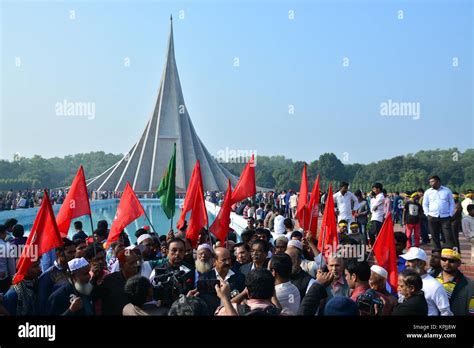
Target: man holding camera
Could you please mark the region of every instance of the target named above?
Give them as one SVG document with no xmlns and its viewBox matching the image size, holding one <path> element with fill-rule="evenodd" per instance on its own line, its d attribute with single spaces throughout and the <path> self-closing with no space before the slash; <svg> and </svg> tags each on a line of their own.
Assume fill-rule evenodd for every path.
<svg viewBox="0 0 474 348">
<path fill-rule="evenodd" d="M 182 294 L 186 295 L 190 291 L 194 289 L 194 283 L 195 273 L 183 264 L 185 253 L 185 242 L 181 239 L 177 238 L 173 238 L 168 241 L 168 249 L 167 260 L 160 266 L 155 268 L 151 274 L 150 279 L 155 288 L 155 300 L 161 300 L 164 306 L 169 307 Z"/>
</svg>

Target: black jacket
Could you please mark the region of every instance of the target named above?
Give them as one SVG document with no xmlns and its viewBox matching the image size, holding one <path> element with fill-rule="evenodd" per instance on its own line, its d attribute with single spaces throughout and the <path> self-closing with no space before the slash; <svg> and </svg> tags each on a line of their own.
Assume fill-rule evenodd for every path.
<svg viewBox="0 0 474 348">
<path fill-rule="evenodd" d="M 302 270 L 296 274 L 292 274 L 291 277 L 291 283 L 297 287 L 300 293 L 300 298 L 303 299 L 306 294 L 306 292 L 308 288 L 309 283 L 313 278 L 306 272 Z"/>
<path fill-rule="evenodd" d="M 321 300 L 327 298 L 328 295 L 325 287 L 318 283 L 314 283 L 305 295 L 301 303 L 297 314 L 307 316 L 314 316 L 320 306 Z"/>
<path fill-rule="evenodd" d="M 403 302 L 396 305 L 391 315 L 398 316 L 428 316 L 428 306 L 423 291 L 420 291 L 419 293 L 410 297 Z"/>
<path fill-rule="evenodd" d="M 214 313 L 217 308 L 220 304 L 220 300 L 217 296 L 214 286 L 218 281 L 216 275 L 215 269 L 214 269 L 201 275 L 197 283 L 197 287 L 199 292 L 199 297 L 205 301 L 209 307 L 211 313 Z M 240 293 L 245 289 L 245 276 L 241 273 L 236 273 L 229 277 L 227 281 L 229 284 L 231 293 L 236 290 Z"/>
<path fill-rule="evenodd" d="M 121 271 L 118 271 L 105 276 L 102 283 L 99 286 L 95 287 L 91 295 L 92 299 L 95 301 L 102 300 L 102 315 L 113 316 L 121 316 L 123 308 L 129 301 L 129 299 L 125 292 L 124 288 L 126 283 L 126 280 Z"/>
<path fill-rule="evenodd" d="M 471 299 L 474 295 L 474 282 L 467 278 L 459 271 L 455 278 L 456 284 L 449 301 L 451 309 L 454 315 L 469 315 L 469 303 Z"/>
<path fill-rule="evenodd" d="M 241 266 L 239 271 L 246 277 L 251 270 L 253 265 L 253 262 L 250 262 Z M 269 260 L 270 259 L 266 259 L 265 264 L 264 262 L 263 268 L 265 268 L 266 270 Z"/>
</svg>

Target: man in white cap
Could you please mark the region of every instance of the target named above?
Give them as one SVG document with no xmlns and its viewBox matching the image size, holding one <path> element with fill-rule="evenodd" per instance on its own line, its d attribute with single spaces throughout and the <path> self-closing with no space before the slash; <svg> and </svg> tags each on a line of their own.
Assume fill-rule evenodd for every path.
<svg viewBox="0 0 474 348">
<path fill-rule="evenodd" d="M 68 272 L 70 277 L 69 282 L 65 284 L 51 294 L 48 300 L 48 315 L 95 315 L 90 297 L 93 287 L 90 281 L 90 266 L 85 258 L 75 258 L 68 262 Z"/>
<path fill-rule="evenodd" d="M 274 250 L 275 254 L 284 253 L 286 250 L 288 243 L 288 239 L 286 236 L 282 235 L 279 235 L 274 241 Z"/>
<path fill-rule="evenodd" d="M 141 235 L 137 238 L 137 243 L 138 247 L 140 250 L 144 261 L 148 261 L 154 259 L 153 250 L 153 239 L 151 235 L 146 233 Z"/>
<path fill-rule="evenodd" d="M 406 260 L 406 266 L 416 271 L 421 277 L 423 283 L 423 287 L 422 289 L 428 305 L 428 316 L 437 316 L 439 315 L 446 316 L 454 315 L 453 314 L 450 309 L 450 303 L 446 292 L 441 284 L 437 280 L 427 273 L 426 268 L 427 256 L 424 250 L 416 247 L 411 247 L 406 254 L 401 255 L 402 258 Z"/>
<path fill-rule="evenodd" d="M 309 260 L 302 257 L 303 253 L 303 243 L 298 240 L 289 240 L 287 247 L 287 250 L 291 248 L 295 248 L 299 250 L 301 255 L 301 261 L 300 265 L 302 270 L 309 274 L 312 278 L 316 277 L 317 270 L 321 268 L 325 264 L 322 254 L 318 254 L 318 255 L 314 257 L 314 260 Z"/>
<path fill-rule="evenodd" d="M 208 272 L 212 269 L 213 265 L 213 252 L 212 248 L 209 244 L 205 243 L 199 245 L 197 249 L 195 264 L 195 288 L 197 285 L 197 283 L 201 275 Z"/>
<path fill-rule="evenodd" d="M 387 291 L 387 282 L 388 272 L 382 267 L 378 265 L 374 265 L 370 267 L 371 273 L 369 280 L 369 284 L 370 288 L 376 291 L 376 293 L 383 302 L 384 306 L 381 315 L 390 315 L 393 309 L 396 305 L 397 301 L 396 297 L 391 294 Z"/>
</svg>

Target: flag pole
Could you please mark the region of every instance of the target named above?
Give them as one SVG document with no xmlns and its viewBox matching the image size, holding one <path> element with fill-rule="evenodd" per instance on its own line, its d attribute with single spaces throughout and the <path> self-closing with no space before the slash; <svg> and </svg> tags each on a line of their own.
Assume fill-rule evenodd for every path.
<svg viewBox="0 0 474 348">
<path fill-rule="evenodd" d="M 90 219 L 91 227 L 91 235 L 93 239 L 94 230 L 93 225 L 92 214 L 88 214 Z M 94 256 L 96 256 L 97 253 L 96 248 L 95 241 L 93 241 Z"/>
<path fill-rule="evenodd" d="M 326 228 L 325 229 L 323 225 L 322 227 L 323 229 L 323 234 L 322 238 L 323 236 L 321 251 L 320 250 L 321 256 L 321 261 L 319 267 L 320 271 L 322 269 L 322 265 L 324 260 L 324 244 L 325 240 Z"/>
<path fill-rule="evenodd" d="M 143 208 L 145 217 L 150 225 L 153 229 L 153 230 L 156 234 L 157 232 L 155 228 L 151 222 L 151 221 L 148 216 L 145 209 L 144 210 Z"/>
<path fill-rule="evenodd" d="M 92 214 L 88 214 L 90 219 L 91 229 L 91 236 L 93 236 L 94 230 L 93 223 Z"/>
<path fill-rule="evenodd" d="M 310 219 L 308 229 L 310 234 L 311 233 L 312 235 L 311 228 L 313 218 L 314 207 L 314 205 L 311 209 L 310 215 Z"/>
<path fill-rule="evenodd" d="M 299 226 L 302 227 L 303 231 L 303 237 L 305 234 L 305 218 L 306 204 L 303 208 L 303 226 Z"/>
</svg>

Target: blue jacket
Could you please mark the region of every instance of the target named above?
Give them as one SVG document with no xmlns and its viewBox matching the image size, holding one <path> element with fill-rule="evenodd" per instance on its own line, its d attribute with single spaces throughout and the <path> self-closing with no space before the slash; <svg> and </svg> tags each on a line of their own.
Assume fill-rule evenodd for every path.
<svg viewBox="0 0 474 348">
<path fill-rule="evenodd" d="M 43 273 L 47 271 L 51 266 L 53 266 L 55 259 L 56 261 L 56 256 L 55 249 L 53 249 L 48 252 L 42 255 L 40 261 L 41 269 Z"/>
<path fill-rule="evenodd" d="M 93 306 L 89 296 L 81 295 L 83 305 L 82 309 L 74 313 L 69 310 L 69 307 L 71 302 L 71 298 L 79 296 L 71 283 L 68 283 L 63 285 L 51 294 L 48 300 L 48 310 L 47 315 L 94 315 Z"/>
<path fill-rule="evenodd" d="M 55 265 L 53 265 L 40 276 L 38 280 L 38 309 L 40 315 L 46 315 L 48 312 L 48 299 L 50 295 L 62 285 L 68 282 L 68 278 L 65 270 L 61 270 Z"/>
</svg>

